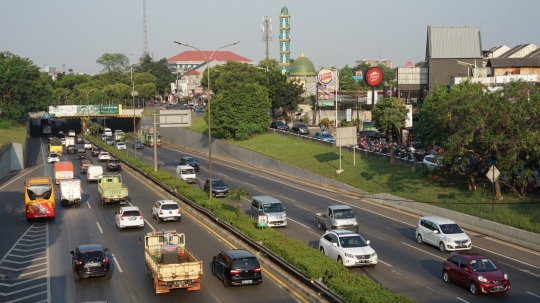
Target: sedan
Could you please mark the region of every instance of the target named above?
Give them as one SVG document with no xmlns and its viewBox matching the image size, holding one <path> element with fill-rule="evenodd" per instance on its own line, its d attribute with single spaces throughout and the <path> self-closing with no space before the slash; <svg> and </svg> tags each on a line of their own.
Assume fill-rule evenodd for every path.
<svg viewBox="0 0 540 303">
<path fill-rule="evenodd" d="M 76 144 L 83 144 L 84 142 L 84 138 L 79 136 L 77 137 L 76 138 Z"/>
<path fill-rule="evenodd" d="M 92 149 L 92 144 L 89 142 L 84 142 L 84 147 L 87 151 L 88 150 Z"/>
<path fill-rule="evenodd" d="M 118 142 L 116 145 L 117 150 L 126 150 L 126 144 L 123 142 Z"/>
<path fill-rule="evenodd" d="M 49 164 L 54 162 L 58 162 L 60 161 L 60 157 L 56 153 L 52 153 L 48 155 L 47 161 Z"/>
<path fill-rule="evenodd" d="M 222 180 L 217 178 L 213 178 L 211 182 L 212 182 L 211 185 L 212 189 L 211 189 L 213 198 L 214 197 L 224 197 L 228 195 L 229 193 L 228 187 Z M 204 186 L 204 191 L 208 193 L 210 188 L 210 180 L 206 179 Z"/>
<path fill-rule="evenodd" d="M 309 128 L 306 124 L 302 123 L 293 123 L 291 130 L 293 133 L 302 134 L 309 134 Z"/>
<path fill-rule="evenodd" d="M 280 121 L 272 121 L 270 125 L 270 128 L 276 129 L 284 131 L 288 131 L 289 129 L 289 128 L 284 122 Z"/>
<path fill-rule="evenodd" d="M 75 250 L 70 252 L 72 256 L 72 268 L 75 282 L 79 282 L 81 278 L 98 277 L 103 276 L 107 279 L 111 279 L 109 258 L 107 256 L 108 249 L 96 244 L 80 245 Z"/>
<path fill-rule="evenodd" d="M 472 294 L 485 293 L 505 292 L 511 289 L 509 278 L 504 272 L 487 257 L 478 253 L 453 252 L 443 264 L 442 275 L 444 282 L 454 282 L 466 286 Z"/>
<path fill-rule="evenodd" d="M 314 139 L 316 139 L 333 143 L 335 143 L 335 139 L 330 133 L 326 132 L 316 132 L 314 136 Z"/>
<path fill-rule="evenodd" d="M 120 229 L 129 228 L 127 227 L 143 228 L 145 223 L 143 216 L 138 207 L 134 206 L 127 206 L 123 207 L 120 207 L 119 211 L 115 213 L 115 222 L 118 228 Z"/>
<path fill-rule="evenodd" d="M 143 148 L 143 144 L 142 141 L 138 140 L 137 139 L 134 143 L 134 147 L 137 149 L 141 149 Z"/>
<path fill-rule="evenodd" d="M 106 145 L 111 146 L 115 145 L 114 144 L 114 141 L 112 137 L 107 137 L 105 140 Z"/>
<path fill-rule="evenodd" d="M 365 240 L 358 234 L 351 231 L 343 230 L 329 230 L 320 238 L 319 245 L 319 251 L 335 260 L 346 267 L 359 266 L 364 266 L 375 267 L 378 262 L 377 253 L 369 246 L 370 242 L 369 240 Z"/>
<path fill-rule="evenodd" d="M 106 161 L 111 159 L 110 154 L 107 152 L 101 152 L 98 157 L 98 161 L 101 162 Z"/>
<path fill-rule="evenodd" d="M 97 147 L 95 147 L 91 149 L 91 156 L 99 156 L 100 152 L 101 154 L 102 148 L 98 147 Z"/>
<path fill-rule="evenodd" d="M 179 165 L 188 165 L 192 167 L 197 171 L 199 171 L 199 165 L 198 160 L 192 157 L 181 157 L 180 160 Z"/>
</svg>

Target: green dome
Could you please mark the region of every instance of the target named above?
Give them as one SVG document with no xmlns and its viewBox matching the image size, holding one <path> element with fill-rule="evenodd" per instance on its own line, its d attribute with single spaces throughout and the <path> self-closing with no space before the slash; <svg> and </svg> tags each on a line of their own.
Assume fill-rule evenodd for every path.
<svg viewBox="0 0 540 303">
<path fill-rule="evenodd" d="M 301 57 L 295 60 L 291 66 L 289 76 L 294 76 L 301 77 L 305 76 L 308 77 L 317 76 L 317 73 L 313 64 L 307 57 L 305 57 L 303 51 Z"/>
<path fill-rule="evenodd" d="M 288 10 L 285 5 L 281 10 L 281 14 L 288 14 Z"/>
</svg>

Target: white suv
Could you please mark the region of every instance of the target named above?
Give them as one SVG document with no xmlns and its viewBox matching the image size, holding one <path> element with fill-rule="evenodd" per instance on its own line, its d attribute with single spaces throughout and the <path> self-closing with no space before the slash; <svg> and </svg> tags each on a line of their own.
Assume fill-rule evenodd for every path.
<svg viewBox="0 0 540 303">
<path fill-rule="evenodd" d="M 470 250 L 472 247 L 472 243 L 470 237 L 453 221 L 446 218 L 435 216 L 428 216 L 420 218 L 415 233 L 418 244 L 427 243 L 438 247 L 441 252 L 463 250 Z"/>
<path fill-rule="evenodd" d="M 144 220 L 143 216 L 138 207 L 134 206 L 128 206 L 124 207 L 120 207 L 119 211 L 115 213 L 115 223 L 119 229 L 123 229 L 128 227 L 143 228 L 144 226 Z"/>
<path fill-rule="evenodd" d="M 365 240 L 358 234 L 351 231 L 343 230 L 328 230 L 321 238 L 319 242 L 319 251 L 324 254 L 329 256 L 341 264 L 347 267 L 358 266 L 365 266 L 374 267 L 377 265 L 378 261 L 377 253 L 369 246 L 370 240 Z"/>
<path fill-rule="evenodd" d="M 179 206 L 177 202 L 173 200 L 160 200 L 155 202 L 151 210 L 153 218 L 156 218 L 157 222 L 160 223 L 164 221 L 176 221 L 181 222 L 181 212 Z"/>
</svg>

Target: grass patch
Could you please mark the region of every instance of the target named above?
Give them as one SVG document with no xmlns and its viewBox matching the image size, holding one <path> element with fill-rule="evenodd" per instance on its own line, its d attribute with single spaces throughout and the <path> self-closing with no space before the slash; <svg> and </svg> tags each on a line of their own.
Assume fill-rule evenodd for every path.
<svg viewBox="0 0 540 303">
<path fill-rule="evenodd" d="M 27 134 L 26 133 L 26 125 L 15 125 L 8 123 L 2 123 L 6 120 L 0 120 L 0 147 L 13 142 L 24 144 L 25 139 Z"/>
<path fill-rule="evenodd" d="M 495 203 L 495 211 L 492 213 L 491 196 L 491 186 L 486 183 L 486 187 L 480 187 L 475 192 L 467 192 L 465 180 L 456 176 L 439 176 L 418 168 L 414 169 L 396 164 L 392 166 L 387 159 L 366 158 L 357 154 L 355 167 L 352 153 L 342 150 L 341 166 L 344 171 L 340 175 L 335 172 L 340 168 L 339 149 L 312 142 L 271 134 L 262 134 L 245 141 L 226 140 L 227 142 L 293 165 L 320 175 L 355 187 L 373 194 L 380 193 L 387 193 L 404 198 L 445 208 L 540 234 L 540 201 L 537 195 L 529 194 L 523 201 L 509 193 L 505 194 L 503 202 Z M 193 118 L 190 129 L 202 133 L 207 129 L 206 124 L 202 118 Z"/>
</svg>

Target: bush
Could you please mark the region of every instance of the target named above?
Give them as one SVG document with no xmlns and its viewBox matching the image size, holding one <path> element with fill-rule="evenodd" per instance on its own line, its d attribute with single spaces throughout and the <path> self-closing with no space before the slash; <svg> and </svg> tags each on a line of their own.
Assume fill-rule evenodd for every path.
<svg viewBox="0 0 540 303">
<path fill-rule="evenodd" d="M 16 126 L 17 124 L 14 122 L 10 120 L 2 119 L 0 119 L 0 129 L 10 129 Z"/>
</svg>

